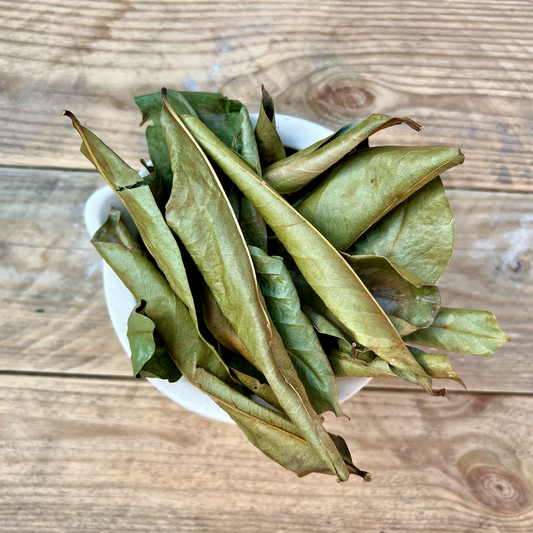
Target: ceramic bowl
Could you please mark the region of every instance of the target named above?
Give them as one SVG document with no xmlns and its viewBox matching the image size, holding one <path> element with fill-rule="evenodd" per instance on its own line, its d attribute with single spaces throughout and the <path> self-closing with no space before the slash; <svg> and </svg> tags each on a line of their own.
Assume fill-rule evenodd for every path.
<svg viewBox="0 0 533 533">
<path fill-rule="evenodd" d="M 127 320 L 136 302 L 133 296 L 110 267 L 104 261 L 103 268 L 104 290 L 109 314 L 116 333 L 126 353 L 131 356 L 127 335 Z M 150 377 L 151 384 L 175 402 L 189 410 L 214 420 L 229 423 L 234 423 L 227 414 L 206 395 L 183 378 L 174 383 Z M 302 149 L 324 138 L 332 133 L 329 129 L 305 120 L 283 115 L 276 115 L 277 130 L 285 146 L 298 150 Z M 121 210 L 130 229 L 137 233 L 133 223 L 121 202 L 109 186 L 105 186 L 94 193 L 86 203 L 84 216 L 88 232 L 92 236 L 107 218 L 111 205 Z M 339 401 L 342 403 L 359 391 L 370 379 L 366 378 L 337 378 L 339 391 Z M 138 173 L 142 176 L 148 175 L 145 168 Z M 251 114 L 254 125 L 258 114 Z"/>
</svg>

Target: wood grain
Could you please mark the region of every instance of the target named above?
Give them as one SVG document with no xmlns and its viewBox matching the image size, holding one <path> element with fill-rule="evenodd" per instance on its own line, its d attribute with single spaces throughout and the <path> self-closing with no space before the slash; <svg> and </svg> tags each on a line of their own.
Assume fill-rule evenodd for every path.
<svg viewBox="0 0 533 533">
<path fill-rule="evenodd" d="M 63 372 L 130 376 L 131 369 L 109 321 L 103 295 L 100 258 L 89 243 L 82 216 L 85 199 L 104 182 L 96 173 L 49 170 L 9 169 L 0 169 L 0 230 L 2 237 L 0 271 L 0 296 L 3 302 L 3 311 L 0 315 L 0 370 Z M 459 190 L 448 193 L 454 211 L 457 230 L 455 251 L 450 265 L 441 282 L 443 306 L 490 309 L 497 315 L 500 325 L 513 340 L 489 358 L 451 354 L 451 361 L 471 390 L 529 392 L 533 391 L 533 371 L 532 366 L 533 336 L 529 310 L 533 309 L 533 214 L 533 196 L 525 194 L 480 192 Z M 374 380 L 370 386 L 405 387 L 404 381 Z M 459 388 L 452 382 L 445 382 L 448 389 Z"/>
<path fill-rule="evenodd" d="M 234 533 L 243 531 L 320 533 L 362 531 L 380 533 L 399 531 L 448 533 L 485 532 L 527 533 L 533 529 L 533 422 L 529 414 L 533 408 L 531 396 L 458 395 L 450 398 L 431 398 L 422 393 L 363 390 L 345 406 L 351 421 L 327 420 L 328 428 L 344 435 L 357 463 L 372 472 L 375 478 L 369 485 L 352 478 L 348 483 L 338 484 L 333 477 L 314 475 L 300 479 L 267 459 L 249 443 L 238 428 L 211 421 L 187 411 L 167 399 L 146 382 L 8 376 L 0 382 L 0 529 L 6 533 L 26 531 L 67 532 L 135 532 L 176 531 Z"/>
<path fill-rule="evenodd" d="M 8 533 L 127 532 L 241 532 L 312 533 L 341 532 L 528 533 L 533 530 L 533 324 L 533 194 L 533 153 L 533 3 L 522 0 L 432 0 L 236 2 L 156 0 L 0 0 L 0 389 L 0 531 Z M 374 474 L 374 482 L 337 484 L 333 478 L 317 475 L 299 479 L 261 455 L 237 428 L 207 420 L 176 405 L 143 380 L 131 379 L 131 368 L 109 321 L 104 300 L 100 259 L 90 244 L 83 222 L 84 201 L 104 183 L 79 152 L 79 138 L 59 110 L 69 108 L 134 167 L 148 154 L 133 96 L 167 87 L 190 90 L 221 91 L 256 111 L 262 82 L 275 98 L 277 111 L 315 121 L 334 129 L 378 111 L 413 118 L 426 127 L 419 135 L 402 126 L 379 132 L 373 144 L 449 144 L 463 148 L 466 164 L 443 174 L 447 188 L 486 189 L 448 191 L 458 229 L 454 257 L 441 283 L 444 306 L 491 309 L 512 341 L 489 359 L 451 354 L 453 365 L 472 391 L 501 391 L 497 394 L 451 392 L 446 398 L 433 398 L 398 381 L 375 380 L 342 407 L 352 421 L 326 416 L 328 429 L 345 436 L 356 463 Z"/>
<path fill-rule="evenodd" d="M 242 101 L 254 111 L 258 104 L 260 84 L 264 83 L 277 102 L 277 111 L 316 121 L 333 128 L 376 112 L 410 116 L 427 127 L 419 136 L 405 128 L 394 128 L 378 134 L 376 143 L 451 144 L 465 149 L 466 164 L 444 174 L 447 186 L 532 192 L 533 104 L 532 38 L 533 10 L 530 2 L 513 0 L 493 1 L 417 1 L 349 2 L 343 1 L 239 2 L 83 1 L 65 0 L 15 1 L 0 0 L 1 46 L 0 148 L 3 164 L 77 168 L 90 168 L 78 151 L 79 141 L 67 120 L 58 114 L 63 107 L 72 110 L 132 165 L 147 154 L 142 129 L 136 127 L 140 117 L 132 101 L 134 95 L 156 91 L 163 85 L 179 89 L 221 91 Z"/>
<path fill-rule="evenodd" d="M 3 308 L 0 314 L 0 368 L 13 370 L 92 373 L 111 375 L 131 375 L 131 367 L 120 346 L 109 319 L 103 293 L 101 258 L 94 251 L 85 227 L 83 211 L 87 198 L 103 184 L 103 179 L 95 172 L 68 172 L 62 171 L 1 168 L 0 173 L 0 290 Z"/>
</svg>

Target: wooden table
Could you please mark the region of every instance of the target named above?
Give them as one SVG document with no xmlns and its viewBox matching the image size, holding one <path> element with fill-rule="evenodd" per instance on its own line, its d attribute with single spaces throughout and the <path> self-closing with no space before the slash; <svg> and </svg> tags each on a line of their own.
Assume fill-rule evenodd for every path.
<svg viewBox="0 0 533 533">
<path fill-rule="evenodd" d="M 0 531 L 5 532 L 325 532 L 533 532 L 533 282 L 533 60 L 533 3 L 521 0 L 341 2 L 296 1 L 268 2 L 41 0 L 0 1 L 0 155 L 0 374 Z M 455 355 L 451 360 L 469 387 L 467 394 L 451 384 L 447 398 L 433 398 L 402 383 L 373 382 L 345 405 L 351 421 L 327 419 L 329 429 L 344 434 L 358 465 L 374 473 L 374 482 L 337 484 L 333 478 L 316 476 L 300 479 L 263 457 L 236 428 L 198 417 L 166 399 L 146 381 L 136 380 L 109 322 L 103 297 L 101 260 L 89 243 L 82 218 L 84 202 L 103 182 L 78 151 L 79 139 L 59 110 L 70 108 L 133 166 L 147 152 L 132 96 L 166 87 L 222 91 L 256 110 L 262 82 L 275 98 L 277 110 L 334 127 L 379 112 L 412 117 L 426 126 L 420 135 L 400 126 L 380 133 L 373 143 L 452 144 L 464 149 L 466 164 L 444 174 L 457 225 L 456 252 L 441 284 L 443 300 L 447 306 L 492 309 L 512 341 L 489 359 Z"/>
</svg>

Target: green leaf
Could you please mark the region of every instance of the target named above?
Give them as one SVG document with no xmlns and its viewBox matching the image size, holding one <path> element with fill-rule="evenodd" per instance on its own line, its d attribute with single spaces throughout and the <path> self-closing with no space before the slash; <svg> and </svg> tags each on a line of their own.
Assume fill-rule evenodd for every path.
<svg viewBox="0 0 533 533">
<path fill-rule="evenodd" d="M 285 158 L 285 150 L 282 142 L 276 129 L 274 106 L 273 101 L 269 94 L 262 85 L 262 101 L 255 130 L 255 136 L 257 140 L 257 144 L 261 163 L 265 167 L 277 161 Z"/>
<path fill-rule="evenodd" d="M 427 284 L 413 274 L 384 257 L 372 255 L 365 255 L 353 256 L 342 253 L 343 257 L 348 262 L 385 312 L 419 328 L 428 327 L 434 320 L 440 307 L 440 295 L 436 286 Z"/>
<path fill-rule="evenodd" d="M 132 311 L 128 320 L 128 327 L 127 334 L 132 354 L 131 359 L 134 377 L 155 377 L 172 382 L 178 381 L 182 375 L 163 344 L 159 342 L 156 336 L 154 322 L 143 313 L 147 302 L 138 302 Z"/>
<path fill-rule="evenodd" d="M 260 176 L 262 171 L 257 143 L 252 124 L 247 110 L 245 106 L 242 106 L 240 113 L 240 129 L 242 141 L 242 147 L 241 154 L 249 166 Z"/>
<path fill-rule="evenodd" d="M 267 248 L 268 236 L 265 221 L 259 212 L 251 202 L 246 197 L 242 197 L 240 204 L 240 216 L 239 221 L 243 234 L 248 245 L 257 247 L 266 252 Z"/>
<path fill-rule="evenodd" d="M 450 260 L 454 243 L 455 229 L 452 223 L 453 215 L 440 178 L 435 178 L 404 201 L 367 230 L 347 251 L 352 255 L 380 255 L 407 269 L 428 283 L 436 284 L 444 272 Z"/>
<path fill-rule="evenodd" d="M 315 189 L 297 206 L 297 210 L 314 226 L 339 250 L 345 250 L 376 222 L 395 207 L 442 172 L 463 162 L 464 158 L 459 149 L 447 147 L 395 147 L 389 146 L 365 149 L 356 153 L 327 172 Z"/>
<path fill-rule="evenodd" d="M 441 308 L 434 322 L 428 328 L 419 330 L 405 337 L 404 340 L 411 343 L 443 350 L 461 353 L 483 356 L 489 356 L 504 343 L 510 340 L 498 327 L 495 316 L 490 311 L 447 308 Z"/>
<path fill-rule="evenodd" d="M 290 194 L 297 191 L 322 174 L 348 154 L 360 143 L 378 131 L 397 124 L 405 123 L 417 131 L 420 131 L 421 127 L 409 118 L 399 118 L 388 115 L 375 114 L 358 124 L 351 124 L 342 128 L 335 134 L 315 144 L 310 148 L 297 152 L 291 156 L 276 162 L 265 169 L 264 178 L 279 194 Z"/>
<path fill-rule="evenodd" d="M 305 390 L 298 378 L 290 359 L 277 332 L 270 319 L 258 287 L 250 255 L 228 199 L 209 161 L 180 119 L 163 97 L 164 105 L 161 115 L 161 123 L 170 152 L 174 177 L 174 182 L 170 200 L 167 205 L 167 222 L 180 238 L 200 271 L 221 309 L 252 356 L 255 365 L 265 376 L 284 410 L 327 468 L 341 480 L 347 480 L 350 471 L 310 404 Z M 208 132 L 243 165 L 238 155 L 219 141 L 216 136 Z M 247 434 L 255 444 L 258 437 L 255 433 L 252 437 Z M 268 455 L 268 450 L 262 449 Z"/>
<path fill-rule="evenodd" d="M 337 383 L 327 357 L 323 350 L 319 340 L 307 315 L 301 310 L 299 297 L 290 275 L 281 258 L 268 256 L 264 251 L 251 246 L 250 250 L 258 277 L 259 284 L 272 320 L 281 337 L 298 375 L 305 388 L 314 411 L 320 414 L 326 411 L 332 411 L 338 416 L 343 416 L 337 397 L 338 393 Z"/>
<path fill-rule="evenodd" d="M 325 304 L 342 324 L 351 332 L 357 341 L 399 368 L 424 376 L 425 372 L 406 348 L 400 337 L 385 314 L 352 269 L 333 246 L 289 204 L 240 160 L 236 154 L 226 147 L 199 121 L 193 117 L 185 116 L 184 121 L 204 150 L 240 189 L 249 200 L 253 203 L 289 253 L 308 282 Z"/>
</svg>

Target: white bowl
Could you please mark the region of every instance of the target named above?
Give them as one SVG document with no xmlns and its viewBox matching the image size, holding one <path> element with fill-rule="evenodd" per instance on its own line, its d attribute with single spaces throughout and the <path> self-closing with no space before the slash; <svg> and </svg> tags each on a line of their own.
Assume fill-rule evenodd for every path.
<svg viewBox="0 0 533 533">
<path fill-rule="evenodd" d="M 127 337 L 127 320 L 136 302 L 133 296 L 110 267 L 104 262 L 103 267 L 104 289 L 107 306 L 112 323 L 125 352 L 131 357 L 131 353 Z M 164 394 L 183 407 L 211 419 L 228 423 L 234 423 L 229 416 L 206 395 L 183 378 L 173 384 L 161 379 L 151 378 L 148 380 Z M 305 120 L 283 115 L 276 115 L 277 130 L 285 146 L 298 150 L 302 149 L 324 138 L 332 133 L 329 129 Z M 124 215 L 125 221 L 134 233 L 138 233 L 130 217 L 120 200 L 109 186 L 104 186 L 93 194 L 87 201 L 84 214 L 87 229 L 91 237 L 106 220 L 111 206 L 120 209 Z M 359 391 L 371 379 L 367 378 L 350 378 L 342 377 L 337 379 L 339 391 L 339 402 L 342 403 Z M 258 114 L 250 114 L 255 127 Z M 146 176 L 148 172 L 144 168 L 138 173 L 142 176 Z"/>
</svg>

